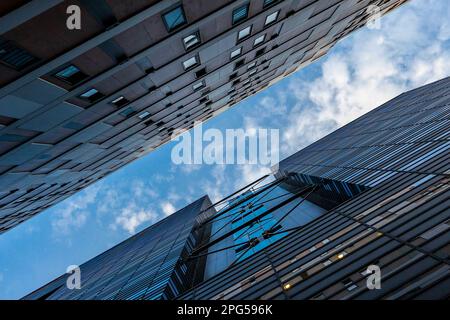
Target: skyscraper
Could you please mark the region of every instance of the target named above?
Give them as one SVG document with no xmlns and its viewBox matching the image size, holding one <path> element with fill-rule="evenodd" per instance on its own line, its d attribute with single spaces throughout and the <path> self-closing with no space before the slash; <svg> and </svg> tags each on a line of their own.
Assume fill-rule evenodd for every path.
<svg viewBox="0 0 450 320">
<path fill-rule="evenodd" d="M 177 255 L 179 263 L 202 264 L 200 280 L 187 279 L 175 299 L 447 299 L 450 295 L 450 152 L 450 77 L 403 94 L 384 104 L 282 161 L 279 165 L 279 171 L 272 177 L 264 177 L 211 206 L 211 211 L 195 220 L 194 232 L 203 236 L 182 255 Z M 373 270 L 381 272 L 381 282 L 374 287 L 367 285 Z M 47 285 L 25 298 L 45 297 Z M 63 298 L 83 298 L 83 294 L 75 292 Z M 94 296 L 99 299 L 114 297 L 110 294 Z M 146 295 L 133 296 L 130 292 L 130 298 L 152 298 Z M 85 265 L 96 264 L 100 256 Z M 102 272 L 95 276 L 101 284 Z M 107 260 L 103 264 L 116 264 Z M 89 290 L 87 285 L 81 292 Z"/>
<path fill-rule="evenodd" d="M 375 14 L 382 15 L 403 4 L 407 0 L 235 0 L 163 0 L 116 1 L 112 0 L 6 1 L 0 8 L 0 234 L 169 141 L 175 129 L 191 129 L 195 121 L 205 121 L 322 56 L 342 38 L 365 24 Z M 376 6 L 376 13 L 367 9 Z"/>
<path fill-rule="evenodd" d="M 204 238 L 209 236 L 207 227 L 201 231 L 195 230 L 196 223 L 212 214 L 214 210 L 208 197 L 203 197 L 182 209 L 80 266 L 82 285 L 82 290 L 69 290 L 66 285 L 68 274 L 62 276 L 35 292 L 28 295 L 25 299 L 168 299 L 172 299 L 184 290 L 196 284 L 202 279 L 205 266 L 205 258 L 185 263 L 179 259 L 184 256 Z"/>
</svg>

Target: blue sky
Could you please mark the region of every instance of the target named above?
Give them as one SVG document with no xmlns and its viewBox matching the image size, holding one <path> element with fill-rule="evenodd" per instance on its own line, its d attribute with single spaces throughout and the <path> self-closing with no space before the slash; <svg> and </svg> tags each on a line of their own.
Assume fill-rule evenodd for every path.
<svg viewBox="0 0 450 320">
<path fill-rule="evenodd" d="M 450 2 L 446 0 L 413 0 L 381 20 L 380 29 L 363 29 L 344 39 L 322 59 L 205 123 L 203 129 L 216 128 L 221 130 L 237 128 L 276 128 L 280 130 L 280 159 L 287 156 L 388 100 L 405 91 L 450 75 Z M 19 298 L 63 273 L 69 265 L 80 264 L 186 205 L 204 194 L 209 194 L 212 199 L 219 199 L 268 172 L 268 168 L 256 165 L 174 165 L 171 160 L 172 142 L 125 167 L 68 199 L 0 236 L 0 299 L 14 299 Z"/>
</svg>

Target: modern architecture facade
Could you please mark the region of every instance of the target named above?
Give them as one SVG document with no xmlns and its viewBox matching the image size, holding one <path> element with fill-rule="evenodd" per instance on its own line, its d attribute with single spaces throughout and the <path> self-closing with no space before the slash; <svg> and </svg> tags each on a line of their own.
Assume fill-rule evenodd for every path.
<svg viewBox="0 0 450 320">
<path fill-rule="evenodd" d="M 82 289 L 78 290 L 70 290 L 66 285 L 69 274 L 64 275 L 24 298 L 36 300 L 45 299 L 49 300 L 60 299 L 118 299 L 122 300 L 135 299 L 172 299 L 188 288 L 202 281 L 205 267 L 205 259 L 198 259 L 194 261 L 184 262 L 179 259 L 187 254 L 202 241 L 210 235 L 205 227 L 202 231 L 195 230 L 196 224 L 215 212 L 209 199 L 205 196 L 166 218 L 130 238 L 84 264 L 80 266 Z"/>
<path fill-rule="evenodd" d="M 176 252 L 178 264 L 199 264 L 202 275 L 197 278 L 189 278 L 177 295 L 155 297 L 175 299 L 435 299 L 449 299 L 450 292 L 450 77 L 403 94 L 384 104 L 282 161 L 277 172 L 272 176 L 262 178 L 222 200 L 202 210 L 187 229 L 201 237 L 181 255 Z M 88 298 L 81 292 L 89 290 L 89 285 L 71 294 L 65 289 L 60 289 L 67 296 L 44 296 L 51 287 L 51 283 L 24 298 Z M 85 264 L 104 265 L 99 272 L 91 277 L 101 284 L 104 271 L 117 263 L 108 259 L 99 264 L 102 255 Z M 381 270 L 381 285 L 379 289 L 371 289 L 366 285 L 373 265 Z M 112 286 L 110 290 L 93 297 L 98 299 L 121 298 L 118 287 Z M 130 294 L 125 298 L 150 299 L 154 296 L 142 295 L 140 287 Z M 126 271 L 126 263 L 117 265 Z M 152 286 L 152 279 L 148 279 L 147 286 Z M 140 278 L 139 269 L 133 277 Z M 144 279 L 146 268 L 141 268 Z"/>
<path fill-rule="evenodd" d="M 324 55 L 337 41 L 365 24 L 372 16 L 369 6 L 377 6 L 376 15 L 382 15 L 403 4 L 406 0 L 178 0 L 120 0 L 57 0 L 39 1 L 8 0 L 0 3 L 0 234 L 169 141 L 174 130 L 191 129 L 195 121 L 204 121 Z"/>
</svg>

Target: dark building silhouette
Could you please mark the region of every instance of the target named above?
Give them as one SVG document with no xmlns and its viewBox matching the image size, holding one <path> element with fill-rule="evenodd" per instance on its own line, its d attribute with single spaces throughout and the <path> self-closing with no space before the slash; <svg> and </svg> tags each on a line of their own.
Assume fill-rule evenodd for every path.
<svg viewBox="0 0 450 320">
<path fill-rule="evenodd" d="M 198 219 L 186 218 L 186 229 L 198 237 L 187 250 L 174 252 L 178 264 L 200 265 L 201 275 L 185 278 L 178 295 L 160 295 L 155 298 L 186 299 L 448 299 L 450 295 L 450 140 L 450 77 L 420 88 L 404 93 L 282 161 L 277 172 L 268 183 L 264 177 L 213 205 L 209 205 L 197 214 Z M 71 293 L 64 287 L 49 295 L 53 282 L 24 298 L 49 298 L 125 298 L 148 299 L 156 297 L 142 294 L 142 286 L 128 291 L 126 296 L 120 294 L 124 290 L 111 284 L 106 291 L 94 296 L 88 294 L 100 288 L 90 289 L 91 280 L 87 280 L 85 288 Z M 85 264 L 100 266 L 98 272 L 90 277 L 103 285 L 109 277 L 109 268 L 131 271 L 135 265 L 109 259 L 106 253 Z M 370 290 L 367 284 L 369 266 L 378 266 L 381 271 L 381 289 Z M 132 278 L 146 278 L 145 268 L 133 274 Z M 154 226 L 131 239 L 152 234 Z M 128 256 L 135 255 L 134 248 L 119 250 Z M 185 221 L 184 213 L 175 213 L 177 220 Z M 149 278 L 145 285 L 152 288 L 154 281 Z M 164 221 L 156 231 L 163 234 Z M 162 255 L 172 251 L 166 248 Z M 61 277 L 58 286 L 66 280 Z"/>
<path fill-rule="evenodd" d="M 407 0 L 250 0 L 134 0 L 10 1 L 0 3 L 0 234 L 167 142 L 174 130 L 192 128 L 194 121 L 205 121 L 322 56 L 341 39 L 367 22 L 372 13 L 367 11 L 370 5 L 377 5 L 382 16 Z M 68 30 L 66 25 L 68 5 L 78 5 L 81 9 L 81 30 Z"/>
</svg>

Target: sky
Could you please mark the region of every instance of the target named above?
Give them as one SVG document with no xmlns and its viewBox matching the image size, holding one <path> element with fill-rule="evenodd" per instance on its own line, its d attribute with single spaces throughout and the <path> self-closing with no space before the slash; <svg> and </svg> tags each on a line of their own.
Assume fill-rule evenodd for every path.
<svg viewBox="0 0 450 320">
<path fill-rule="evenodd" d="M 279 129 L 280 141 L 280 159 L 285 158 L 345 124 L 407 90 L 450 76 L 450 0 L 413 0 L 380 20 L 378 29 L 363 28 L 340 41 L 329 53 L 313 64 L 297 72 L 213 118 L 203 125 L 203 129 L 215 128 L 220 130 L 241 128 L 248 129 Z M 171 160 L 171 152 L 176 142 L 170 142 L 16 227 L 0 236 L 0 299 L 18 299 L 64 273 L 69 265 L 79 265 L 206 194 L 213 200 L 218 200 L 269 172 L 268 165 L 175 165 Z"/>
</svg>

